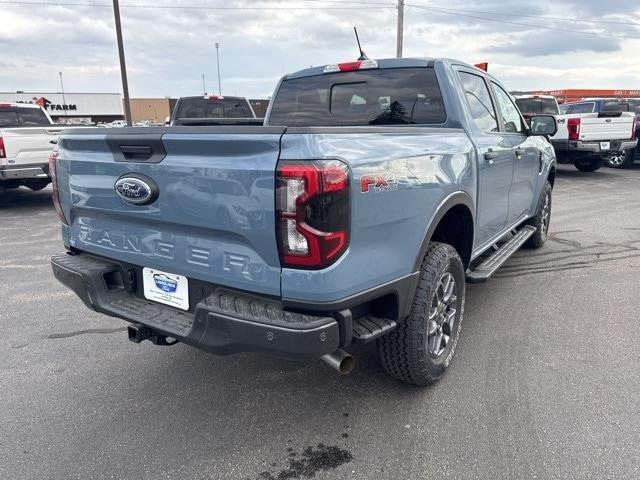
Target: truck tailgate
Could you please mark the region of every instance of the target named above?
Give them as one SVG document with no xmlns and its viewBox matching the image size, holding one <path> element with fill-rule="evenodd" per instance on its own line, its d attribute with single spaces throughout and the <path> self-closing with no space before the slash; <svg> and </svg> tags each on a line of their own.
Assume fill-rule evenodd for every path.
<svg viewBox="0 0 640 480">
<path fill-rule="evenodd" d="M 632 138 L 633 134 L 633 125 L 634 115 L 630 113 L 624 113 L 618 117 L 599 117 L 595 114 L 582 117 L 581 121 L 580 136 L 580 140 L 587 141 L 610 140 L 623 140 Z"/>
<path fill-rule="evenodd" d="M 216 284 L 273 295 L 280 295 L 280 266 L 275 235 L 275 172 L 283 129 L 259 127 L 219 127 L 200 129 L 156 129 L 161 133 L 147 133 L 151 129 L 127 129 L 117 133 L 69 133 L 61 137 L 57 170 L 61 202 L 69 223 L 68 243 L 78 249 L 144 267 L 148 267 Z M 116 193 L 115 182 L 134 175 L 157 185 L 157 200 L 147 205 L 132 205 Z M 151 159 L 140 158 L 138 151 L 152 151 Z"/>
<path fill-rule="evenodd" d="M 50 153 L 53 147 L 50 141 L 56 139 L 62 130 L 60 127 L 51 126 L 53 127 L 27 127 L 5 128 L 0 129 L 0 135 L 3 139 L 5 147 L 6 157 L 6 161 L 8 165 L 19 165 L 46 164 Z"/>
</svg>

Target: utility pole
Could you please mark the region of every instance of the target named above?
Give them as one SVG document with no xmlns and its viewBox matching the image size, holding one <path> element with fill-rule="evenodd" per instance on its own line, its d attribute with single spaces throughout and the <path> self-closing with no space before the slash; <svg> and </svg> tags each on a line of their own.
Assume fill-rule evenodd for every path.
<svg viewBox="0 0 640 480">
<path fill-rule="evenodd" d="M 68 115 L 65 94 L 63 79 L 63 75 L 62 72 L 59 72 L 60 82 L 61 86 L 61 90 L 63 101 L 63 108 L 65 119 L 65 124 L 68 123 L 68 118 L 67 120 Z"/>
<path fill-rule="evenodd" d="M 131 126 L 131 121 L 132 119 L 130 102 L 126 69 L 123 41 L 119 7 L 119 0 L 113 0 L 113 4 L 117 39 L 121 76 L 122 80 L 125 114 L 125 118 L 127 125 Z"/>
<path fill-rule="evenodd" d="M 403 31 L 404 9 L 405 4 L 404 0 L 398 0 L 397 11 L 398 9 L 397 26 L 397 50 L 396 54 L 397 58 L 402 58 L 403 52 Z"/>
<path fill-rule="evenodd" d="M 207 94 L 205 80 L 205 75 L 203 72 L 202 77 L 203 93 L 203 95 L 205 95 Z"/>
<path fill-rule="evenodd" d="M 219 51 L 219 47 L 220 45 L 217 41 L 215 44 L 216 51 L 217 65 L 218 84 L 219 88 L 219 96 L 222 96 L 221 89 L 221 81 L 220 70 Z"/>
</svg>

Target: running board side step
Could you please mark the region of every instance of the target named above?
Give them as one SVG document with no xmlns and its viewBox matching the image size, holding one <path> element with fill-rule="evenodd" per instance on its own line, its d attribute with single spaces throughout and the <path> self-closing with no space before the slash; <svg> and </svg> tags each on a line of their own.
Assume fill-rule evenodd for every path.
<svg viewBox="0 0 640 480">
<path fill-rule="evenodd" d="M 514 253 L 535 233 L 536 229 L 531 226 L 526 226 L 514 233 L 513 237 L 506 242 L 487 258 L 475 269 L 466 273 L 466 281 L 470 283 L 482 283 L 487 281 Z"/>
</svg>

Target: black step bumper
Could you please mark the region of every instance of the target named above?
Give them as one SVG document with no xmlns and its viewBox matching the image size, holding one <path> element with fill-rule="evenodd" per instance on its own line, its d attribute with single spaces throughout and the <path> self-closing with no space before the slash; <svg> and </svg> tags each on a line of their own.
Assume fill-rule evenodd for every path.
<svg viewBox="0 0 640 480">
<path fill-rule="evenodd" d="M 340 334 L 338 322 L 330 316 L 317 316 L 286 311 L 278 300 L 256 296 L 217 287 L 187 312 L 147 300 L 140 295 L 135 270 L 125 265 L 82 253 L 74 255 L 64 254 L 52 257 L 51 263 L 54 274 L 57 279 L 76 293 L 87 306 L 95 311 L 136 323 L 144 325 L 161 334 L 217 354 L 229 354 L 241 352 L 259 352 L 296 359 L 314 359 L 337 350 L 340 345 Z"/>
</svg>

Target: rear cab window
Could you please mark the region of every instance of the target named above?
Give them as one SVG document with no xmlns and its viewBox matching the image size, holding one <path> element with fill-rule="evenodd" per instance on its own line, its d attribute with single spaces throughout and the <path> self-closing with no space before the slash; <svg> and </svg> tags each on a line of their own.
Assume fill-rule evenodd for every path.
<svg viewBox="0 0 640 480">
<path fill-rule="evenodd" d="M 520 111 L 525 115 L 542 114 L 557 115 L 559 112 L 558 106 L 556 100 L 551 98 L 537 98 L 517 98 L 516 103 Z"/>
<path fill-rule="evenodd" d="M 179 101 L 175 118 L 204 119 L 209 118 L 213 119 L 218 118 L 253 118 L 253 114 L 246 100 L 237 98 L 211 97 L 212 98 L 200 97 L 194 97 L 192 98 L 182 98 Z"/>
<path fill-rule="evenodd" d="M 588 113 L 593 113 L 595 108 L 595 102 L 588 102 L 586 103 L 582 103 L 570 105 L 567 105 L 568 108 L 567 113 L 573 114 Z"/>
<path fill-rule="evenodd" d="M 51 124 L 50 120 L 42 110 L 38 108 L 28 108 L 12 107 L 6 108 L 2 107 L 0 110 L 0 127 L 29 127 L 50 126 Z"/>
<path fill-rule="evenodd" d="M 434 69 L 427 67 L 410 67 L 366 70 L 325 74 L 284 80 L 281 85 L 274 99 L 269 121 L 269 125 L 298 127 L 317 126 L 348 126 L 420 124 L 439 125 L 446 122 L 447 117 L 442 95 Z"/>
</svg>

